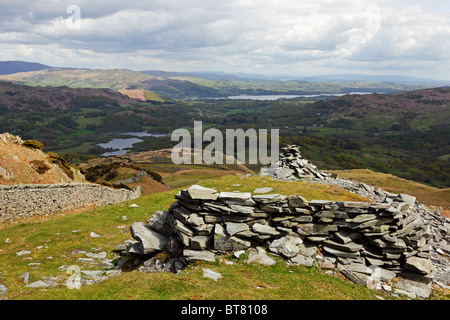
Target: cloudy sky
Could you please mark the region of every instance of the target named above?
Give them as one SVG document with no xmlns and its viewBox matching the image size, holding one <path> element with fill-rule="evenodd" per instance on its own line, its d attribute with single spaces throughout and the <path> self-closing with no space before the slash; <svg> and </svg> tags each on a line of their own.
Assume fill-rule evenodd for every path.
<svg viewBox="0 0 450 320">
<path fill-rule="evenodd" d="M 381 75 L 401 75 L 450 80 L 450 0 L 372 0 L 368 1 L 328 0 L 168 0 L 128 1 L 106 0 L 102 1 L 82 0 L 0 0 L 0 60 L 20 60 L 38 62 L 54 66 L 98 68 L 124 68 L 137 70 L 196 71 L 221 71 L 230 73 L 283 74 L 297 76 L 350 73 Z"/>
</svg>

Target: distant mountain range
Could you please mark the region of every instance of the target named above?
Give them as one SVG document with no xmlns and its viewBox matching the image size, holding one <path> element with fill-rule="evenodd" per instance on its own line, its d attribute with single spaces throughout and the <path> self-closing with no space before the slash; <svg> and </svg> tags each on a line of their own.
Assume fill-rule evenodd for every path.
<svg viewBox="0 0 450 320">
<path fill-rule="evenodd" d="M 321 81 L 319 82 L 328 81 L 368 81 L 381 82 L 404 83 L 442 83 L 449 83 L 450 81 L 444 81 L 432 79 L 405 76 L 393 75 L 370 75 L 348 74 L 334 74 L 330 75 L 321 75 L 317 76 L 305 77 L 299 78 L 306 81 Z"/>
<path fill-rule="evenodd" d="M 236 74 L 229 74 L 222 72 L 203 72 L 199 71 L 189 72 L 170 72 L 158 70 L 146 70 L 138 72 L 158 77 L 192 77 L 213 80 L 255 80 L 278 81 L 294 81 L 317 82 L 345 81 L 356 82 L 360 81 L 383 82 L 413 84 L 430 84 L 434 83 L 439 84 L 450 83 L 450 81 L 445 81 L 426 78 L 422 78 L 396 75 L 372 75 L 350 74 L 335 74 L 311 76 L 304 77 L 298 76 L 276 75 L 265 75 L 240 73 Z"/>
<path fill-rule="evenodd" d="M 35 71 L 52 68 L 53 67 L 45 65 L 38 63 L 31 62 L 17 61 L 0 61 L 0 75 L 5 75 L 12 74 L 20 72 L 24 72 Z"/>
<path fill-rule="evenodd" d="M 334 74 L 310 76 L 303 77 L 301 76 L 274 75 L 249 74 L 241 73 L 233 74 L 217 71 L 210 72 L 202 71 L 179 72 L 156 70 L 144 70 L 138 72 L 150 75 L 156 77 L 170 78 L 177 77 L 193 77 L 214 80 L 253 80 L 257 79 L 274 80 L 298 80 L 319 82 L 328 81 L 369 81 L 382 82 L 405 83 L 450 83 L 450 80 L 446 81 L 424 78 L 396 75 L 372 75 L 350 74 Z M 15 61 L 0 61 L 0 75 L 5 75 L 23 72 L 35 71 L 54 68 L 63 69 L 76 69 L 89 70 L 89 68 L 54 67 L 35 62 Z"/>
<path fill-rule="evenodd" d="M 124 90 L 130 90 L 153 91 L 159 94 L 173 98 L 200 97 L 224 97 L 243 94 L 254 95 L 286 94 L 297 95 L 320 94 L 346 94 L 352 92 L 375 92 L 394 93 L 448 85 L 450 81 L 446 82 L 430 79 L 401 76 L 390 76 L 343 74 L 304 77 L 282 76 L 272 76 L 253 74 L 229 74 L 222 72 L 171 72 L 159 70 L 152 70 L 136 71 L 125 69 L 106 69 L 68 68 L 54 67 L 33 62 L 15 61 L 0 61 L 0 81 L 12 82 L 34 86 L 66 86 L 74 88 L 109 88 L 117 91 Z"/>
</svg>

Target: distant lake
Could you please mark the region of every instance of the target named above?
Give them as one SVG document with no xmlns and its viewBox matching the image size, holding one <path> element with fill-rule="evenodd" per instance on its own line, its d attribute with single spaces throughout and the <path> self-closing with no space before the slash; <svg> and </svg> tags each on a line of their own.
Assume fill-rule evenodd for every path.
<svg viewBox="0 0 450 320">
<path fill-rule="evenodd" d="M 148 133 L 144 131 L 145 132 L 124 132 L 119 134 L 122 135 L 129 136 L 142 137 L 148 136 L 157 137 L 167 136 L 170 134 L 156 134 Z"/>
<path fill-rule="evenodd" d="M 300 98 L 298 97 L 305 98 L 311 98 L 325 96 L 332 96 L 336 97 L 343 96 L 349 94 L 360 94 L 362 95 L 375 93 L 373 92 L 349 92 L 351 93 L 335 94 L 321 93 L 317 94 L 303 95 L 245 95 L 241 95 L 231 96 L 219 98 L 204 98 L 207 99 L 216 99 L 216 100 L 220 99 L 243 100 L 262 100 L 260 101 L 267 100 L 274 101 L 280 99 L 287 99 Z M 376 92 L 382 94 L 385 92 Z"/>
<path fill-rule="evenodd" d="M 126 154 L 128 150 L 136 143 L 145 141 L 136 137 L 144 137 L 148 136 L 157 137 L 167 136 L 170 134 L 152 134 L 145 132 L 127 132 L 119 133 L 119 135 L 132 136 L 134 138 L 115 138 L 106 143 L 98 144 L 97 145 L 103 148 L 111 148 L 117 151 L 107 152 L 100 155 L 105 156 L 122 155 Z"/>
</svg>

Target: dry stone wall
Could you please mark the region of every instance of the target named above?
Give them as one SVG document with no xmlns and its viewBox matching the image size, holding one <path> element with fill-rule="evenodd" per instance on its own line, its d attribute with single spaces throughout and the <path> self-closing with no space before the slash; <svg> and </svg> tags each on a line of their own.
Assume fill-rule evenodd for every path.
<svg viewBox="0 0 450 320">
<path fill-rule="evenodd" d="M 133 199 L 140 197 L 140 190 L 131 191 L 126 189 L 113 189 L 96 184 L 86 183 L 72 183 L 68 184 L 37 184 L 15 185 L 0 185 L 0 222 L 15 220 L 21 218 L 26 218 L 34 216 L 45 215 L 88 207 L 111 204 Z"/>
<path fill-rule="evenodd" d="M 147 259 L 147 267 L 158 265 L 160 269 L 175 271 L 183 268 L 187 263 L 199 260 L 215 261 L 216 255 L 248 250 L 253 258 L 264 252 L 263 248 L 292 264 L 311 266 L 317 264 L 322 267 L 339 269 L 342 273 L 355 282 L 375 288 L 388 285 L 395 275 L 413 283 L 415 296 L 428 297 L 434 272 L 428 245 L 432 236 L 429 226 L 425 226 L 420 216 L 411 209 L 411 204 L 401 197 L 390 203 L 343 202 L 318 200 L 308 201 L 299 195 L 287 196 L 276 194 L 251 195 L 251 193 L 225 192 L 218 193 L 214 190 L 195 185 L 178 193 L 168 211 L 156 211 L 148 222 L 135 222 L 130 229 L 132 237 L 136 239 L 117 249 Z M 164 266 L 151 256 L 163 250 L 172 257 Z"/>
</svg>

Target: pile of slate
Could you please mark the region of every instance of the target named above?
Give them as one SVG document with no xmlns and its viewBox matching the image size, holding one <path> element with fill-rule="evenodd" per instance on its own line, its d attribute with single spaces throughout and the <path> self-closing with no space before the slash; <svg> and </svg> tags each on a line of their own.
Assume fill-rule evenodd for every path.
<svg viewBox="0 0 450 320">
<path fill-rule="evenodd" d="M 286 180 L 295 180 L 305 178 L 314 178 L 323 179 L 331 175 L 329 173 L 321 171 L 310 161 L 302 157 L 298 146 L 294 145 L 290 145 L 281 149 L 282 151 L 279 156 L 279 160 L 268 167 L 262 169 L 260 174 Z"/>
<path fill-rule="evenodd" d="M 308 201 L 299 195 L 287 196 L 276 194 L 255 195 L 239 192 L 222 192 L 195 185 L 176 194 L 176 201 L 165 211 L 156 211 L 148 222 L 135 222 L 130 228 L 133 240 L 119 248 L 124 256 L 143 262 L 142 271 L 169 271 L 176 272 L 184 268 L 188 263 L 200 260 L 215 261 L 217 255 L 263 247 L 291 264 L 311 266 L 315 264 L 323 268 L 336 268 L 353 281 L 375 289 L 392 290 L 392 282 L 395 278 L 395 291 L 424 299 L 429 296 L 433 277 L 435 271 L 430 258 L 429 242 L 432 237 L 430 227 L 424 224 L 420 216 L 412 210 L 407 195 L 399 197 L 390 203 L 336 202 L 325 200 Z M 163 253 L 165 258 L 157 257 Z"/>
<path fill-rule="evenodd" d="M 261 170 L 261 175 L 283 180 L 295 180 L 299 179 L 313 181 L 311 182 L 338 186 L 352 192 L 377 202 L 386 203 L 391 203 L 398 202 L 400 197 L 409 203 L 411 211 L 416 215 L 419 214 L 425 224 L 431 228 L 432 237 L 429 242 L 431 259 L 436 270 L 433 282 L 437 286 L 447 290 L 450 290 L 450 219 L 440 215 L 439 210 L 432 210 L 420 203 L 412 195 L 390 193 L 379 188 L 360 182 L 340 178 L 335 174 L 318 170 L 317 167 L 308 160 L 301 157 L 299 147 L 294 145 L 291 145 L 283 149 L 280 155 L 279 161 L 270 166 Z"/>
</svg>

